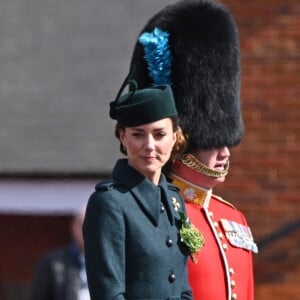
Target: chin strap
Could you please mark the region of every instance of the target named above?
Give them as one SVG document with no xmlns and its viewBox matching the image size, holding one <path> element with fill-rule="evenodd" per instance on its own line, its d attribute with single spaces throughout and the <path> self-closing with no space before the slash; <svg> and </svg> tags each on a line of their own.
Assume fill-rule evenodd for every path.
<svg viewBox="0 0 300 300">
<path fill-rule="evenodd" d="M 228 174 L 229 168 L 229 159 L 225 167 L 226 168 L 222 171 L 219 171 L 211 169 L 199 161 L 196 157 L 191 154 L 184 154 L 180 159 L 183 164 L 192 169 L 195 170 L 200 173 L 207 176 L 217 178 L 224 177 Z"/>
</svg>

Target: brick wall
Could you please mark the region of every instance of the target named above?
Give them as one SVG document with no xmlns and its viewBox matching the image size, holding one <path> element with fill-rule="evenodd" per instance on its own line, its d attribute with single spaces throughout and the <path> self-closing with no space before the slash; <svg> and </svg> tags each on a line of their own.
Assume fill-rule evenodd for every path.
<svg viewBox="0 0 300 300">
<path fill-rule="evenodd" d="M 227 0 L 223 2 L 233 11 L 239 28 L 241 44 L 242 82 L 242 91 L 241 96 L 246 128 L 245 137 L 242 143 L 232 150 L 231 171 L 225 184 L 219 187 L 216 191 L 232 202 L 245 213 L 255 236 L 258 241 L 262 240 L 272 233 L 280 231 L 300 219 L 300 199 L 298 194 L 300 185 L 300 98 L 300 5 L 299 1 L 235 1 Z M 290 230 L 286 230 L 282 236 L 273 242 L 266 243 L 255 259 L 256 299 L 299 299 L 299 295 L 300 271 L 300 227 Z"/>
</svg>

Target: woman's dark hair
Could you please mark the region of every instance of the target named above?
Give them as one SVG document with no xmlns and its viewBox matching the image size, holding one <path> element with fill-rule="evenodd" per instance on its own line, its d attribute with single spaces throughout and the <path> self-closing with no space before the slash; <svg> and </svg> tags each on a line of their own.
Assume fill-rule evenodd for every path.
<svg viewBox="0 0 300 300">
<path fill-rule="evenodd" d="M 177 133 L 177 138 L 171 154 L 169 162 L 170 160 L 171 164 L 176 158 L 181 156 L 184 152 L 186 149 L 187 145 L 187 141 L 179 125 L 179 118 L 177 117 L 169 117 L 172 121 L 173 127 L 173 131 Z M 115 136 L 120 140 L 120 131 L 124 131 L 126 127 L 119 123 L 117 123 L 115 127 Z M 120 141 L 120 151 L 120 152 L 127 156 L 127 152 L 126 149 Z"/>
</svg>

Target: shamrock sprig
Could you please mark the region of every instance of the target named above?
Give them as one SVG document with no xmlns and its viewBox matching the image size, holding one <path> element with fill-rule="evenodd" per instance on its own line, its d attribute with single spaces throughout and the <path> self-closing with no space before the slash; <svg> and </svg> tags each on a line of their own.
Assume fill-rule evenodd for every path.
<svg viewBox="0 0 300 300">
<path fill-rule="evenodd" d="M 202 247 L 204 246 L 205 242 L 204 238 L 201 232 L 192 224 L 191 224 L 190 220 L 183 212 L 179 212 L 180 218 L 181 216 L 182 225 L 180 231 L 181 241 L 185 243 L 189 248 L 191 253 L 191 258 L 193 262 L 193 263 L 197 263 L 197 259 L 196 256 Z"/>
</svg>

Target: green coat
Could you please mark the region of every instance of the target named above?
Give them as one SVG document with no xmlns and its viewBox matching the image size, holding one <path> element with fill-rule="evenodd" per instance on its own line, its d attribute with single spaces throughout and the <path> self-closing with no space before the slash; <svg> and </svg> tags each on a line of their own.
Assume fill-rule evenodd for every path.
<svg viewBox="0 0 300 300">
<path fill-rule="evenodd" d="M 178 212 L 180 210 L 185 212 L 184 204 L 177 188 L 168 183 L 164 175 L 161 176 L 159 187 L 155 185 L 127 164 L 127 159 L 118 160 L 113 172 L 111 180 L 98 184 L 95 191 L 91 196 L 88 203 L 83 229 L 85 245 L 85 255 L 89 289 L 92 300 L 131 299 L 192 299 L 191 289 L 188 283 L 187 271 L 186 267 L 189 253 L 188 248 L 180 241 L 179 230 L 181 223 Z M 180 208 L 176 212 L 175 207 L 180 203 Z"/>
</svg>

